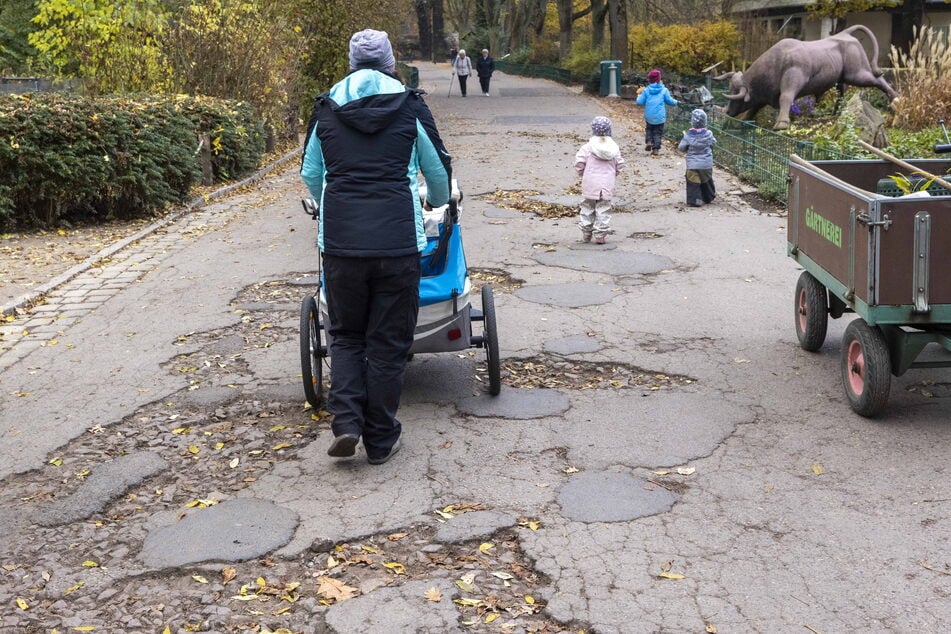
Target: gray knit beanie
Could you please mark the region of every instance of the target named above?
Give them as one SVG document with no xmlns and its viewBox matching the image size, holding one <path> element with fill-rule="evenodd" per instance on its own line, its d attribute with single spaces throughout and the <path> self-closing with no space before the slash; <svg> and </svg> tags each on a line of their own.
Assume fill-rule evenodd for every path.
<svg viewBox="0 0 951 634">
<path fill-rule="evenodd" d="M 349 62 L 350 70 L 364 69 L 391 70 L 395 67 L 395 60 L 392 48 L 386 32 L 368 29 L 353 34 L 349 46 Z"/>
<path fill-rule="evenodd" d="M 693 128 L 705 128 L 707 125 L 707 116 L 704 110 L 700 109 L 694 109 L 691 113 L 691 124 Z"/>
</svg>

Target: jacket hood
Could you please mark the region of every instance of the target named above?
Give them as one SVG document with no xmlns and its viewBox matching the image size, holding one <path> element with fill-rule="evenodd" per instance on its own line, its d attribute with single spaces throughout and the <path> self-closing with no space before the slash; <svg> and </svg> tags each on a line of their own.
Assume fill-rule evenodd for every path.
<svg viewBox="0 0 951 634">
<path fill-rule="evenodd" d="M 645 89 L 648 93 L 656 95 L 661 93 L 665 88 L 664 84 L 657 82 L 659 83 L 652 83 L 648 85 Z"/>
<path fill-rule="evenodd" d="M 350 74 L 332 88 L 328 95 L 332 103 L 331 107 L 342 123 L 361 132 L 369 134 L 375 133 L 387 127 L 393 121 L 404 102 L 411 93 L 399 80 L 388 74 L 376 70 L 362 69 Z"/>
<path fill-rule="evenodd" d="M 710 130 L 705 128 L 700 129 L 692 128 L 687 131 L 691 146 L 701 148 L 712 147 L 715 142 L 714 136 Z"/>
<path fill-rule="evenodd" d="M 599 158 L 605 160 L 612 160 L 621 153 L 619 147 L 612 137 L 598 136 L 592 136 L 589 140 L 589 144 L 593 154 Z"/>
</svg>

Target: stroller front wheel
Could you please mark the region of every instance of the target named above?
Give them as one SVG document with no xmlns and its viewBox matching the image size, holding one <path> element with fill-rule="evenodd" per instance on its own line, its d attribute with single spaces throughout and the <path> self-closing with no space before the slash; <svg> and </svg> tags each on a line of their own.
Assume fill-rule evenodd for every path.
<svg viewBox="0 0 951 634">
<path fill-rule="evenodd" d="M 486 352 L 489 381 L 489 395 L 496 396 L 501 392 L 501 381 L 499 348 L 493 290 L 490 285 L 484 285 L 482 290 L 483 332 L 484 330 L 483 345 Z"/>
<path fill-rule="evenodd" d="M 316 300 L 313 295 L 307 295 L 302 299 L 300 322 L 300 348 L 302 377 L 305 396 L 308 403 L 315 409 L 321 405 L 323 393 L 322 370 L 322 359 L 327 352 L 321 343 L 321 335 L 322 327 L 319 321 L 319 313 Z"/>
</svg>

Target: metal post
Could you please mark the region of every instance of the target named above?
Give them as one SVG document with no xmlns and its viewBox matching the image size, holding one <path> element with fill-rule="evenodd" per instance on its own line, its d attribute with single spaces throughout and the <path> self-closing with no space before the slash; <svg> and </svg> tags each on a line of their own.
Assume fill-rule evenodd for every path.
<svg viewBox="0 0 951 634">
<path fill-rule="evenodd" d="M 617 64 L 611 63 L 608 68 L 609 68 L 609 74 L 608 93 L 607 97 L 613 98 L 617 98 L 619 97 L 618 93 L 617 78 L 615 71 L 617 70 Z"/>
</svg>

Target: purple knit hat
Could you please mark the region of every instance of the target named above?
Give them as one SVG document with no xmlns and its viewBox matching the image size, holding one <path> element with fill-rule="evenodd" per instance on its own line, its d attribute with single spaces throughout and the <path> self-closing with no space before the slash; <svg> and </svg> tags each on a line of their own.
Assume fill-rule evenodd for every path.
<svg viewBox="0 0 951 634">
<path fill-rule="evenodd" d="M 661 79 L 661 73 L 658 69 L 654 69 L 649 72 L 647 76 L 650 83 L 658 83 Z"/>
<path fill-rule="evenodd" d="M 592 133 L 596 136 L 611 136 L 611 123 L 610 119 L 604 116 L 596 116 L 591 122 Z"/>
</svg>

